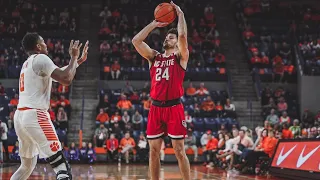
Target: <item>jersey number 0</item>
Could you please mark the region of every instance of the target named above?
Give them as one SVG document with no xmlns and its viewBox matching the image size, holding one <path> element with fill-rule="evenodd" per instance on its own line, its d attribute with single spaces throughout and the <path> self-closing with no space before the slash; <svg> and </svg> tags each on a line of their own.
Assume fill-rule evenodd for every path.
<svg viewBox="0 0 320 180">
<path fill-rule="evenodd" d="M 162 71 L 162 68 L 157 68 L 156 71 L 156 77 L 155 75 L 156 81 L 161 81 L 161 79 L 166 79 L 168 82 L 169 78 L 169 72 L 168 67 L 163 70 L 165 71 Z"/>
</svg>

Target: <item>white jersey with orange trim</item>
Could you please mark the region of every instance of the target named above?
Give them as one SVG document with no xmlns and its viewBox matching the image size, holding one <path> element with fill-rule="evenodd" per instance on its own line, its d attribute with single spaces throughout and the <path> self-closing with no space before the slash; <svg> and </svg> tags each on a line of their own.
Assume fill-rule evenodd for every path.
<svg viewBox="0 0 320 180">
<path fill-rule="evenodd" d="M 18 108 L 31 108 L 45 110 L 49 109 L 52 81 L 51 75 L 54 70 L 58 68 L 48 56 L 44 54 L 33 54 L 25 61 L 22 67 L 19 80 L 19 99 Z"/>
</svg>

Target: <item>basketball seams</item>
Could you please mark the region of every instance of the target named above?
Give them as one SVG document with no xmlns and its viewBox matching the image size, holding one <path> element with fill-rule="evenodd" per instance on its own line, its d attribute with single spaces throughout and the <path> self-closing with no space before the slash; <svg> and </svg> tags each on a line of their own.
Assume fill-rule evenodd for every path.
<svg viewBox="0 0 320 180">
<path fill-rule="evenodd" d="M 173 5 L 167 4 L 165 4 L 159 8 L 154 14 L 155 14 L 155 19 L 157 20 L 165 16 L 174 11 L 175 11 L 175 10 L 172 6 Z M 167 7 L 170 6 L 172 7 L 172 9 L 171 11 L 167 12 L 167 13 L 160 16 L 161 17 L 156 17 L 158 12 L 165 7 Z M 174 17 L 175 19 L 175 14 Z"/>
<path fill-rule="evenodd" d="M 155 19 L 159 19 L 167 15 L 172 12 L 174 12 L 174 10 L 170 11 L 167 13 Z M 173 17 L 175 18 L 175 14 Z"/>
</svg>

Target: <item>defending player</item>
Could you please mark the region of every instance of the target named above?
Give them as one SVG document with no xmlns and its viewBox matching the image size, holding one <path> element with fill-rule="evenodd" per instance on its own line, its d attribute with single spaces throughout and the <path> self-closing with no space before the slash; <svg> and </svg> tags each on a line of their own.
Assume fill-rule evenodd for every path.
<svg viewBox="0 0 320 180">
<path fill-rule="evenodd" d="M 21 165 L 11 178 L 11 180 L 26 180 L 31 174 L 37 163 L 37 155 L 39 154 L 40 158 L 45 158 L 50 164 L 57 175 L 56 180 L 72 180 L 71 169 L 62 152 L 62 148 L 53 125 L 50 119 L 50 115 L 48 113 L 52 82 L 53 79 L 64 85 L 70 85 L 75 75 L 77 67 L 87 59 L 88 41 L 86 43 L 83 49 L 82 57 L 79 59 L 81 44 L 77 41 L 71 41 L 69 51 L 71 58 L 69 65 L 62 68 L 57 67 L 47 55 L 48 53 L 47 46 L 44 41 L 43 38 L 36 33 L 27 33 L 24 37 L 22 41 L 23 48 L 29 56 L 22 66 L 19 82 L 19 91 L 20 97 L 17 111 L 14 116 L 15 128 L 19 141 L 19 154 L 21 157 Z"/>
<path fill-rule="evenodd" d="M 172 140 L 172 144 L 178 161 L 181 174 L 184 180 L 190 180 L 190 165 L 184 149 L 184 139 L 186 135 L 186 122 L 184 119 L 184 108 L 180 101 L 181 96 L 184 94 L 183 85 L 184 76 L 188 61 L 189 55 L 187 40 L 187 27 L 183 12 L 181 11 L 180 7 L 171 2 L 171 4 L 175 7 L 178 18 L 178 25 L 177 29 L 172 29 L 168 31 L 163 46 L 166 51 L 162 54 L 150 48 L 144 41 L 152 30 L 158 27 L 163 27 L 168 24 L 154 21 L 152 22 L 143 29 L 133 38 L 132 42 L 139 54 L 149 61 L 151 81 L 151 90 L 150 95 L 152 99 L 152 105 L 149 112 L 147 130 L 147 138 L 149 139 L 150 151 L 150 156 L 149 165 L 152 180 L 158 180 L 160 171 L 160 150 L 163 139 L 161 139 L 164 135 L 168 135 Z"/>
</svg>

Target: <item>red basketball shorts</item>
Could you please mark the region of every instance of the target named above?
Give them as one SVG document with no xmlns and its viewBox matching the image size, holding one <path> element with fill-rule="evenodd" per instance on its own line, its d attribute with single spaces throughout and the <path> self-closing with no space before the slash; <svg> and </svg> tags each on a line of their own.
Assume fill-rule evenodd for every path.
<svg viewBox="0 0 320 180">
<path fill-rule="evenodd" d="M 184 108 L 182 104 L 181 103 L 176 105 L 168 107 L 162 107 L 156 106 L 152 104 L 149 111 L 147 129 L 147 138 L 150 139 L 154 139 L 159 138 L 165 136 L 169 135 L 168 136 L 173 139 L 181 139 L 185 138 L 187 131 L 187 124 L 185 120 L 184 112 Z"/>
</svg>

